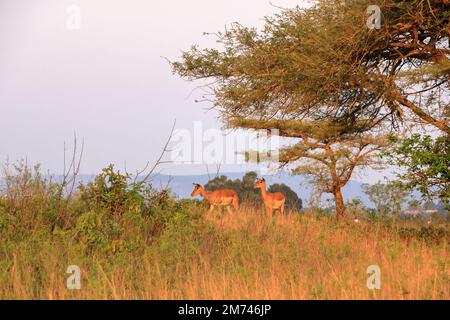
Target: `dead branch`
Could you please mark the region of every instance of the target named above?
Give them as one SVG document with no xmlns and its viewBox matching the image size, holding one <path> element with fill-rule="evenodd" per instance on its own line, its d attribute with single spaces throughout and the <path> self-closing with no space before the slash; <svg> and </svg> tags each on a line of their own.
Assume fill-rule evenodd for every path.
<svg viewBox="0 0 450 320">
<path fill-rule="evenodd" d="M 141 182 L 145 184 L 145 183 L 149 182 L 148 181 L 154 173 L 157 168 L 164 164 L 172 163 L 172 161 L 163 161 L 164 156 L 169 152 L 170 152 L 169 147 L 169 145 L 173 137 L 176 125 L 176 120 L 175 120 L 168 139 L 167 140 L 159 157 L 152 167 L 148 173 Z M 150 164 L 146 164 L 148 165 L 139 173 L 142 174 L 146 171 Z M 139 178 L 138 177 L 137 175 L 135 179 Z"/>
</svg>

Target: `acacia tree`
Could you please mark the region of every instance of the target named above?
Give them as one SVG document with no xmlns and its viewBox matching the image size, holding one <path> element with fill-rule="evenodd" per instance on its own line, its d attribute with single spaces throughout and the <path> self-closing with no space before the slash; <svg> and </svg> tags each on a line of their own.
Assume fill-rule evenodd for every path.
<svg viewBox="0 0 450 320">
<path fill-rule="evenodd" d="M 203 98 L 212 102 L 219 111 L 224 124 L 229 127 L 244 127 L 242 120 L 254 120 L 265 123 L 261 128 L 271 129 L 272 121 L 277 121 L 280 125 L 289 121 L 315 123 L 322 127 L 325 122 L 339 139 L 336 144 L 344 145 L 367 137 L 366 132 L 388 121 L 395 129 L 399 122 L 408 119 L 432 125 L 445 134 L 450 133 L 448 118 L 449 105 L 445 98 L 448 94 L 449 69 L 449 4 L 447 0 L 317 0 L 315 6 L 309 9 L 296 8 L 283 10 L 273 17 L 266 17 L 266 24 L 262 31 L 235 24 L 223 32 L 216 33 L 217 41 L 222 49 L 200 49 L 195 46 L 183 54 L 181 60 L 172 64 L 174 72 L 189 80 L 208 80 L 209 94 Z M 368 5 L 379 5 L 383 16 L 382 29 L 372 30 L 367 27 L 367 9 Z M 306 143 L 307 147 L 314 152 L 316 145 Z M 321 141 L 320 136 L 318 140 L 327 146 L 329 140 Z M 308 139 L 318 139 L 316 135 Z M 358 145 L 352 145 L 358 151 Z"/>
<path fill-rule="evenodd" d="M 216 34 L 218 43 L 223 45 L 223 50 L 215 49 L 200 50 L 197 46 L 184 53 L 181 62 L 173 64 L 174 71 L 189 79 L 215 79 L 211 87 L 215 105 L 222 109 L 224 118 L 257 114 L 266 117 L 277 117 L 284 116 L 292 118 L 306 117 L 344 119 L 357 130 L 362 131 L 372 127 L 387 119 L 396 127 L 399 120 L 411 119 L 434 126 L 446 134 L 450 133 L 448 118 L 449 105 L 445 98 L 449 96 L 449 16 L 450 6 L 448 0 L 317 0 L 315 6 L 309 9 L 296 8 L 283 10 L 280 14 L 266 18 L 266 26 L 261 32 L 235 24 L 224 32 Z M 383 20 L 382 29 L 370 30 L 367 25 L 367 9 L 368 5 L 378 5 L 381 9 Z"/>
<path fill-rule="evenodd" d="M 381 135 L 377 136 L 369 134 L 356 135 L 345 133 L 346 128 L 327 121 L 272 121 L 244 120 L 240 119 L 232 123 L 243 128 L 260 130 L 272 128 L 271 132 L 278 134 L 282 137 L 295 139 L 296 143 L 279 150 L 281 165 L 291 167 L 294 174 L 305 175 L 309 178 L 317 193 L 331 193 L 334 197 L 337 218 L 342 218 L 345 214 L 345 208 L 342 190 L 350 180 L 356 169 L 369 166 L 374 167 L 380 167 L 382 163 L 378 153 L 387 145 L 387 139 Z M 249 157 L 256 160 L 256 157 Z"/>
<path fill-rule="evenodd" d="M 392 182 L 384 183 L 379 182 L 373 185 L 365 184 L 362 187 L 364 192 L 374 204 L 377 212 L 378 213 L 386 217 L 389 214 L 395 216 L 401 213 L 402 206 L 406 201 L 407 197 L 409 196 L 409 192 L 405 188 L 403 184 L 395 181 Z"/>
</svg>

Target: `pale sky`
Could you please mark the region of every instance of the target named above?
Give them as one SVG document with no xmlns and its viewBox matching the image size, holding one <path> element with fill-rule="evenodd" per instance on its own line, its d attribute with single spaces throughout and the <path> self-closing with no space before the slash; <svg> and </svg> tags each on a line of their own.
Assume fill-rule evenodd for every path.
<svg viewBox="0 0 450 320">
<path fill-rule="evenodd" d="M 169 65 L 162 57 L 173 60 L 192 45 L 215 46 L 214 39 L 202 33 L 222 31 L 225 26 L 237 21 L 246 26 L 262 26 L 262 17 L 279 11 L 275 6 L 288 7 L 304 4 L 308 1 L 290 0 L 272 0 L 273 5 L 267 0 L 191 0 L 187 1 L 177 0 L 154 1 L 136 0 L 0 0 L 0 161 L 27 158 L 29 163 L 41 163 L 44 169 L 54 173 L 61 173 L 63 165 L 63 142 L 70 143 L 74 132 L 86 142 L 81 172 L 87 174 L 97 173 L 110 162 L 123 169 L 125 161 L 130 172 L 156 159 L 176 118 L 178 128 L 192 130 L 196 121 L 201 121 L 204 128 L 220 128 L 216 112 L 206 112 L 206 106 L 194 103 L 201 93 L 191 91 L 196 86 L 173 75 Z M 70 30 L 67 26 L 68 17 L 67 8 L 75 3 L 81 10 L 80 30 Z M 180 174 L 205 173 L 205 166 L 165 166 L 163 173 Z M 222 171 L 246 171 L 246 166 L 223 166 Z"/>
</svg>

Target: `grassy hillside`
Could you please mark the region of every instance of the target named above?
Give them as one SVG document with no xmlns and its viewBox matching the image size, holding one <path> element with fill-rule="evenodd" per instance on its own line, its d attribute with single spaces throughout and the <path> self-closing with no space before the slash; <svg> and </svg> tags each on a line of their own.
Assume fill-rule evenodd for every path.
<svg viewBox="0 0 450 320">
<path fill-rule="evenodd" d="M 70 198 L 60 194 L 58 186 L 22 168 L 20 174 L 9 176 L 9 186 L 0 196 L 0 299 L 450 299 L 450 258 L 449 249 L 450 235 L 447 221 L 437 221 L 429 225 L 422 221 L 402 221 L 362 218 L 358 224 L 351 220 L 338 222 L 332 217 L 313 212 L 296 213 L 271 221 L 263 213 L 250 207 L 242 208 L 240 213 L 232 216 L 218 213 L 206 215 L 207 207 L 203 202 L 173 200 L 165 194 L 124 183 L 120 175 L 107 171 L 93 183 L 79 190 Z M 379 265 L 382 273 L 382 290 L 368 291 L 366 269 L 371 265 Z M 72 265 L 80 266 L 82 272 L 81 289 L 72 291 L 66 288 L 67 268 Z"/>
</svg>

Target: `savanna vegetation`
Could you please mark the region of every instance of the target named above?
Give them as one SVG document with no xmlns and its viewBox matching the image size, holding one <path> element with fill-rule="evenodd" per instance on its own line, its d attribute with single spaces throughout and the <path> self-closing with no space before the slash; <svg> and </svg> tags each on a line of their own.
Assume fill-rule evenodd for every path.
<svg viewBox="0 0 450 320">
<path fill-rule="evenodd" d="M 108 167 L 91 182 L 76 189 L 70 194 L 60 192 L 62 186 L 41 174 L 38 167 L 34 168 L 19 165 L 5 173 L 6 185 L 0 196 L 0 299 L 450 299 L 450 268 L 448 220 L 443 217 L 429 224 L 423 219 L 396 220 L 380 215 L 360 214 L 358 224 L 351 219 L 338 221 L 328 214 L 307 210 L 270 220 L 262 209 L 257 209 L 248 203 L 242 206 L 239 215 L 206 215 L 208 205 L 202 201 L 188 200 L 175 200 L 168 191 L 156 191 L 148 184 L 134 182 L 129 176 Z M 368 276 L 366 270 L 371 265 L 379 265 L 382 270 L 382 290 L 369 290 L 366 284 Z M 69 276 L 66 272 L 70 265 L 81 268 L 81 290 L 69 290 L 66 285 Z"/>
<path fill-rule="evenodd" d="M 309 178 L 317 194 L 328 193 L 333 196 L 333 210 L 306 208 L 286 185 L 272 186 L 272 191 L 282 191 L 290 200 L 290 214 L 269 219 L 260 205 L 257 192 L 251 188 L 256 176 L 250 173 L 240 181 L 230 181 L 224 177 L 213 180 L 206 186 L 209 190 L 225 187 L 237 190 L 243 199 L 239 214 L 208 214 L 206 201 L 176 199 L 169 190 L 154 190 L 150 178 L 118 172 L 111 165 L 90 182 L 79 184 L 76 178 L 79 169 L 75 157 L 60 182 L 22 163 L 5 167 L 0 194 L 0 299 L 450 299 L 449 215 L 437 215 L 427 220 L 419 218 L 398 219 L 406 196 L 416 190 L 428 201 L 437 200 L 448 210 L 449 196 L 449 100 L 449 0 L 347 0 L 318 0 L 311 9 L 285 9 L 273 17 L 267 17 L 265 26 L 261 31 L 236 24 L 216 35 L 220 48 L 202 49 L 195 46 L 172 64 L 173 72 L 191 81 L 207 80 L 210 95 L 204 100 L 212 101 L 226 127 L 253 130 L 268 130 L 292 141 L 280 150 L 280 166 Z M 342 191 L 357 169 L 378 168 L 387 163 L 403 168 L 400 181 L 363 187 L 376 207 L 369 210 L 357 199 L 345 204 Z M 382 272 L 382 290 L 370 290 L 367 286 L 367 267 L 378 264 Z M 383 16 L 381 29 L 367 28 L 367 5 L 379 5 Z M 68 266 L 80 266 L 82 278 L 80 290 L 69 290 L 66 285 Z M 434 134 L 425 136 L 423 127 Z"/>
</svg>

